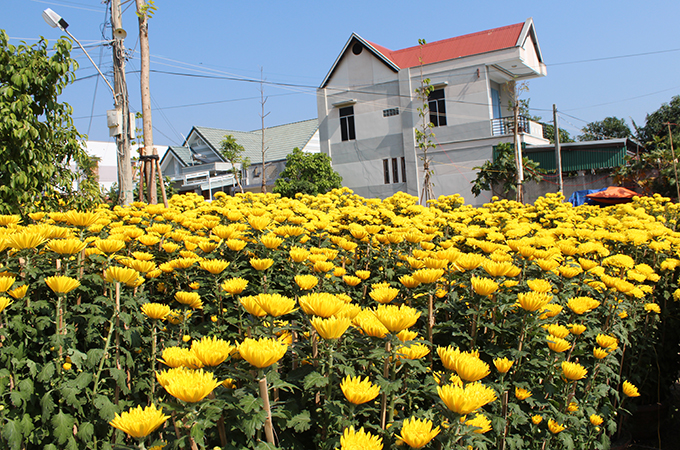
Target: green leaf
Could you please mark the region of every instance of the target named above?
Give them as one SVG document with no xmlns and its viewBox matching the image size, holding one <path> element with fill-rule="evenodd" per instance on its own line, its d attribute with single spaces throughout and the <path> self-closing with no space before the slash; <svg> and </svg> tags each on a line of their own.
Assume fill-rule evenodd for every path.
<svg viewBox="0 0 680 450">
<path fill-rule="evenodd" d="M 117 411 L 116 406 L 111 402 L 109 398 L 103 395 L 98 395 L 93 402 L 94 406 L 99 410 L 99 416 L 104 420 L 108 422 L 113 419 Z"/>
<path fill-rule="evenodd" d="M 258 409 L 262 409 L 263 405 L 261 398 L 248 395 L 239 400 L 239 405 L 245 414 Z"/>
<path fill-rule="evenodd" d="M 2 428 L 2 436 L 9 444 L 11 450 L 18 450 L 21 448 L 22 438 L 20 423 L 18 420 L 8 420 Z"/>
<path fill-rule="evenodd" d="M 318 372 L 312 372 L 306 376 L 304 380 L 304 390 L 309 390 L 313 388 L 321 388 L 326 386 L 329 381 L 327 377 L 323 375 Z"/>
<path fill-rule="evenodd" d="M 77 437 L 83 442 L 89 442 L 94 434 L 94 425 L 90 422 L 86 422 L 80 424 L 77 434 Z"/>
<path fill-rule="evenodd" d="M 42 410 L 42 418 L 41 418 L 43 422 L 47 421 L 51 416 L 56 406 L 52 397 L 52 391 L 50 390 L 43 395 L 40 402 Z"/>
<path fill-rule="evenodd" d="M 54 363 L 50 361 L 44 365 L 37 377 L 37 381 L 40 382 L 47 382 L 52 379 L 52 375 L 53 376 L 55 371 L 55 367 Z"/>
<path fill-rule="evenodd" d="M 306 410 L 289 419 L 286 424 L 286 427 L 290 428 L 294 428 L 296 432 L 300 433 L 310 429 L 311 425 L 311 420 L 309 411 Z"/>
<path fill-rule="evenodd" d="M 58 414 L 53 417 L 51 422 L 53 427 L 54 436 L 57 438 L 57 443 L 62 446 L 73 434 L 73 427 L 75 423 L 75 419 L 71 416 L 67 414 L 65 414 L 60 410 Z"/>
</svg>

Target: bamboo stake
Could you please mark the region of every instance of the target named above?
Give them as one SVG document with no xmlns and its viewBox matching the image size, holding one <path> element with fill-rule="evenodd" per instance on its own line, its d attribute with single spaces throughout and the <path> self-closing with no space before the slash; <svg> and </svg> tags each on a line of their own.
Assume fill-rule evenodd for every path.
<svg viewBox="0 0 680 450">
<path fill-rule="evenodd" d="M 268 389 L 267 383 L 266 376 L 263 376 L 259 381 L 259 389 L 260 395 L 263 401 L 263 406 L 267 414 L 267 417 L 265 421 L 265 433 L 268 444 L 269 443 L 275 444 L 274 438 L 273 425 L 271 412 L 271 408 L 269 400 Z"/>
</svg>

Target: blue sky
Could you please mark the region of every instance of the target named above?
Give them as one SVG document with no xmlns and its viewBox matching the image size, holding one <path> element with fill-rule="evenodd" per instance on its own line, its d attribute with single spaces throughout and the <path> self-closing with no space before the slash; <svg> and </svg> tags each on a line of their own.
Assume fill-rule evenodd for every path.
<svg viewBox="0 0 680 450">
<path fill-rule="evenodd" d="M 246 131 L 260 128 L 260 85 L 251 81 L 260 79 L 260 68 L 266 80 L 265 126 L 273 126 L 317 117 L 315 92 L 352 32 L 392 50 L 416 45 L 421 38 L 429 42 L 524 21 L 532 16 L 549 75 L 530 81 L 528 97 L 533 114 L 551 121 L 553 102 L 560 112 L 560 125 L 574 135 L 588 122 L 614 116 L 643 125 L 645 116 L 680 93 L 680 41 L 677 33 L 678 1 L 530 1 L 441 1 L 417 2 L 396 0 L 346 1 L 195 1 L 156 0 L 157 11 L 150 21 L 151 70 L 183 74 L 151 73 L 151 88 L 155 145 L 180 145 L 193 125 Z M 52 8 L 70 24 L 69 29 L 86 47 L 93 58 L 109 76 L 112 68 L 110 48 L 100 43 L 112 35 L 104 4 L 99 0 L 2 0 L 1 25 L 16 46 L 23 40 L 33 44 L 42 35 L 52 43 L 64 33 L 47 25 L 40 15 L 45 8 Z M 95 140 L 109 140 L 105 112 L 113 107 L 111 93 L 79 49 L 72 51 L 80 64 L 76 82 L 67 88 L 61 98 L 73 106 L 76 127 Z M 141 111 L 139 88 L 139 45 L 134 0 L 124 2 L 123 25 L 127 32 L 126 47 L 133 50 L 127 67 L 131 110 Z"/>
</svg>

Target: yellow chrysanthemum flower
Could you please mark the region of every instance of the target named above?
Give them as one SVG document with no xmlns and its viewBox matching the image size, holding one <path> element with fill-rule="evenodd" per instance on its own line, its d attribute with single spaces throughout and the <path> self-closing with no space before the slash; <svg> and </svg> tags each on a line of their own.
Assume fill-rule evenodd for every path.
<svg viewBox="0 0 680 450">
<path fill-rule="evenodd" d="M 13 234 L 7 237 L 8 242 L 10 247 L 17 250 L 32 249 L 37 247 L 43 243 L 46 239 L 40 232 L 26 231 L 22 232 Z"/>
<path fill-rule="evenodd" d="M 525 310 L 530 312 L 534 312 L 540 310 L 548 304 L 552 299 L 552 293 L 541 293 L 532 291 L 527 293 L 517 293 L 517 302 L 520 307 Z"/>
<path fill-rule="evenodd" d="M 7 293 L 12 297 L 15 299 L 22 299 L 26 294 L 28 289 L 28 285 L 23 285 L 12 290 L 8 290 Z"/>
<path fill-rule="evenodd" d="M 224 291 L 228 293 L 233 295 L 242 293 L 243 291 L 248 285 L 248 281 L 239 277 L 235 277 L 237 278 L 232 278 L 223 282 L 220 286 Z"/>
<path fill-rule="evenodd" d="M 200 295 L 196 292 L 177 291 L 174 296 L 175 300 L 182 304 L 186 305 L 193 309 L 202 309 L 203 305 Z"/>
<path fill-rule="evenodd" d="M 414 325 L 422 313 L 414 308 L 405 305 L 398 306 L 394 305 L 384 305 L 380 304 L 375 312 L 377 318 L 390 332 L 397 333 Z"/>
<path fill-rule="evenodd" d="M 53 276 L 51 277 L 45 278 L 45 281 L 48 286 L 53 292 L 63 294 L 70 292 L 80 286 L 80 282 L 73 278 L 65 276 Z"/>
<path fill-rule="evenodd" d="M 311 253 L 307 250 L 303 248 L 299 247 L 292 247 L 289 252 L 289 255 L 292 261 L 299 263 L 300 263 L 306 260 L 310 254 Z"/>
<path fill-rule="evenodd" d="M 375 436 L 368 432 L 365 432 L 362 426 L 357 432 L 352 425 L 351 427 L 345 429 L 340 439 L 341 446 L 340 450 L 383 450 L 382 438 Z"/>
<path fill-rule="evenodd" d="M 368 402 L 376 398 L 380 391 L 380 387 L 372 383 L 367 376 L 363 381 L 359 376 L 355 377 L 347 376 L 341 382 L 340 387 L 344 395 L 349 402 L 357 405 Z"/>
<path fill-rule="evenodd" d="M 397 336 L 402 343 L 414 340 L 418 338 L 418 333 L 414 331 L 411 331 L 406 329 L 401 331 L 397 334 Z"/>
<path fill-rule="evenodd" d="M 183 367 L 179 367 L 160 372 L 156 372 L 157 379 L 159 383 L 169 394 L 178 399 L 188 403 L 195 403 L 201 401 L 207 396 L 217 387 L 221 385 L 221 381 L 217 380 L 212 372 L 207 372 L 202 369 L 195 370 Z"/>
<path fill-rule="evenodd" d="M 382 304 L 386 304 L 394 300 L 399 293 L 398 289 L 386 286 L 380 286 L 382 287 L 372 289 L 369 294 L 372 299 Z"/>
<path fill-rule="evenodd" d="M 87 227 L 95 223 L 99 218 L 98 214 L 91 212 L 81 212 L 72 210 L 65 213 L 64 218 L 67 223 L 74 226 L 83 227 Z"/>
<path fill-rule="evenodd" d="M 564 377 L 568 380 L 572 381 L 576 381 L 584 378 L 587 374 L 587 370 L 581 365 L 577 363 L 567 361 L 563 361 L 561 365 Z"/>
<path fill-rule="evenodd" d="M 191 369 L 198 369 L 204 366 L 203 362 L 196 357 L 190 350 L 190 349 L 178 347 L 166 347 L 162 352 L 160 362 L 172 368 L 183 367 Z"/>
<path fill-rule="evenodd" d="M 261 308 L 268 314 L 274 317 L 279 317 L 283 315 L 288 314 L 295 310 L 295 299 L 278 294 L 258 294 L 255 299 Z"/>
<path fill-rule="evenodd" d="M 344 277 L 343 275 L 343 281 L 348 285 L 352 287 L 356 286 L 361 283 L 361 279 L 358 277 L 349 275 L 345 275 Z"/>
<path fill-rule="evenodd" d="M 660 314 L 661 312 L 660 306 L 658 304 L 654 303 L 646 303 L 644 306 L 645 311 L 649 312 L 653 312 L 657 314 Z"/>
<path fill-rule="evenodd" d="M 613 336 L 601 334 L 596 335 L 596 341 L 600 347 L 608 349 L 611 351 L 615 350 L 618 346 L 618 339 Z"/>
<path fill-rule="evenodd" d="M 151 319 L 160 320 L 164 320 L 169 313 L 170 313 L 171 309 L 168 305 L 157 303 L 147 303 L 142 305 L 140 309 L 145 315 Z"/>
<path fill-rule="evenodd" d="M 12 276 L 0 276 L 0 292 L 6 292 L 9 290 L 16 280 L 16 278 Z"/>
<path fill-rule="evenodd" d="M 211 260 L 203 260 L 199 262 L 199 266 L 210 273 L 216 275 L 221 273 L 228 267 L 230 263 L 222 260 L 213 259 Z"/>
<path fill-rule="evenodd" d="M 590 421 L 592 425 L 596 426 L 600 426 L 603 422 L 603 418 L 600 416 L 595 414 L 591 414 L 589 418 Z"/>
<path fill-rule="evenodd" d="M 428 419 L 423 419 L 423 420 L 412 417 L 404 420 L 402 425 L 401 434 L 396 436 L 403 441 L 413 449 L 419 449 L 425 446 L 440 433 L 440 427 L 438 426 L 433 429 L 433 422 Z"/>
<path fill-rule="evenodd" d="M 329 293 L 311 293 L 306 295 L 299 297 L 298 302 L 304 313 L 308 315 L 313 315 L 326 318 L 333 316 L 343 308 L 345 304 L 341 299 L 334 295 Z"/>
<path fill-rule="evenodd" d="M 370 271 L 366 270 L 357 270 L 355 273 L 356 276 L 363 280 L 365 280 L 369 278 L 370 276 Z"/>
<path fill-rule="evenodd" d="M 557 434 L 562 431 L 566 428 L 565 426 L 558 423 L 552 419 L 549 419 L 548 424 L 549 431 L 554 434 Z"/>
<path fill-rule="evenodd" d="M 127 285 L 127 284 L 135 282 L 139 277 L 139 272 L 133 269 L 125 267 L 114 266 L 107 268 L 104 272 L 104 279 L 108 282 L 119 282 Z"/>
<path fill-rule="evenodd" d="M 245 308 L 247 312 L 256 317 L 264 317 L 267 313 L 260 305 L 257 300 L 256 296 L 247 296 L 239 299 L 240 304 Z"/>
<path fill-rule="evenodd" d="M 495 281 L 489 278 L 473 276 L 470 280 L 471 285 L 474 291 L 478 294 L 484 296 L 488 296 L 494 293 L 498 290 L 499 286 Z"/>
<path fill-rule="evenodd" d="M 495 358 L 493 361 L 494 365 L 498 371 L 499 373 L 503 373 L 503 374 L 508 372 L 514 363 L 514 361 L 510 360 L 509 361 L 507 357 L 502 357 L 504 358 Z"/>
<path fill-rule="evenodd" d="M 542 309 L 542 314 L 539 316 L 541 320 L 542 319 L 551 318 L 557 316 L 563 309 L 564 308 L 560 305 L 552 303 L 547 303 Z"/>
<path fill-rule="evenodd" d="M 217 366 L 223 362 L 235 351 L 236 347 L 229 342 L 217 338 L 213 336 L 214 337 L 203 337 L 201 340 L 193 341 L 190 350 L 192 354 L 206 366 L 212 367 Z"/>
<path fill-rule="evenodd" d="M 348 318 L 328 317 L 330 318 L 313 317 L 311 320 L 311 324 L 320 336 L 325 339 L 331 340 L 340 338 L 344 334 L 351 324 L 351 320 Z"/>
<path fill-rule="evenodd" d="M 575 297 L 568 300 L 567 307 L 575 313 L 580 315 L 585 313 L 591 311 L 599 306 L 600 302 L 592 298 L 588 297 Z"/>
<path fill-rule="evenodd" d="M 411 289 L 416 287 L 420 285 L 420 282 L 412 276 L 408 275 L 404 275 L 400 277 L 399 276 L 399 281 L 407 288 Z"/>
<path fill-rule="evenodd" d="M 548 333 L 553 336 L 563 339 L 567 337 L 570 333 L 568 328 L 562 325 L 556 324 L 550 324 L 545 328 Z"/>
<path fill-rule="evenodd" d="M 527 280 L 527 284 L 532 291 L 542 293 L 547 293 L 552 291 L 552 285 L 549 281 L 542 279 L 530 279 L 532 280 Z"/>
<path fill-rule="evenodd" d="M 412 273 L 412 277 L 420 283 L 423 284 L 428 284 L 433 283 L 437 281 L 442 277 L 444 273 L 444 269 L 426 269 L 428 268 L 418 270 Z"/>
<path fill-rule="evenodd" d="M 225 241 L 225 243 L 230 250 L 235 251 L 240 251 L 244 248 L 246 247 L 247 243 L 246 241 L 239 239 L 229 239 Z"/>
<path fill-rule="evenodd" d="M 463 415 L 469 414 L 477 410 L 487 404 L 493 401 L 497 398 L 493 389 L 478 382 L 474 382 L 461 386 L 450 384 L 437 387 L 439 396 L 448 408 L 454 412 Z"/>
<path fill-rule="evenodd" d="M 582 324 L 568 324 L 569 330 L 571 334 L 576 335 L 580 335 L 584 332 L 586 331 L 586 326 Z"/>
<path fill-rule="evenodd" d="M 262 338 L 258 340 L 247 338 L 239 345 L 238 349 L 240 356 L 250 364 L 260 369 L 265 368 L 279 361 L 285 354 L 288 348 L 287 344 L 281 340 L 269 338 Z"/>
<path fill-rule="evenodd" d="M 624 394 L 628 397 L 636 397 L 640 396 L 640 395 L 636 386 L 626 380 L 626 381 L 623 382 L 622 386 L 622 390 Z"/>
<path fill-rule="evenodd" d="M 485 416 L 481 414 L 477 413 L 474 418 L 465 421 L 465 424 L 477 428 L 474 433 L 482 434 L 487 432 L 491 430 L 492 428 L 490 420 Z"/>
<path fill-rule="evenodd" d="M 10 298 L 2 296 L 1 298 L 0 296 L 0 313 L 6 309 L 13 301 Z"/>
<path fill-rule="evenodd" d="M 61 255 L 72 255 L 78 253 L 84 249 L 88 244 L 77 239 L 73 238 L 68 239 L 64 239 L 52 240 L 48 242 L 46 246 L 51 250 Z"/>
<path fill-rule="evenodd" d="M 536 425 L 540 424 L 542 422 L 543 418 L 542 416 L 538 415 L 534 415 L 531 417 L 532 423 L 534 423 Z"/>
<path fill-rule="evenodd" d="M 255 269 L 259 271 L 263 271 L 271 267 L 274 263 L 273 259 L 267 258 L 251 258 L 249 262 L 251 266 Z"/>
<path fill-rule="evenodd" d="M 160 427 L 170 416 L 163 415 L 162 408 L 158 409 L 153 404 L 144 408 L 138 406 L 120 414 L 116 413 L 114 419 L 109 424 L 113 427 L 118 429 L 126 433 L 135 438 L 142 438 L 147 436 Z"/>
<path fill-rule="evenodd" d="M 145 234 L 138 237 L 137 236 L 137 241 L 144 245 L 145 246 L 149 246 L 147 247 L 153 246 L 159 243 L 161 239 L 159 236 L 150 234 Z"/>
<path fill-rule="evenodd" d="M 523 388 L 515 387 L 515 396 L 518 400 L 522 401 L 528 398 L 532 395 L 532 392 L 528 390 Z"/>
<path fill-rule="evenodd" d="M 317 276 L 306 274 L 308 275 L 296 275 L 294 278 L 295 283 L 303 290 L 310 290 L 314 288 L 318 284 L 319 280 Z"/>
<path fill-rule="evenodd" d="M 398 348 L 397 353 L 399 357 L 408 359 L 413 360 L 420 359 L 424 357 L 430 353 L 430 349 L 427 345 L 420 343 L 413 343 L 409 346 L 402 346 Z"/>
<path fill-rule="evenodd" d="M 269 249 L 276 249 L 283 243 L 283 239 L 278 237 L 274 234 L 272 233 L 268 233 L 270 234 L 263 235 L 260 239 L 260 240 L 265 247 Z"/>
</svg>

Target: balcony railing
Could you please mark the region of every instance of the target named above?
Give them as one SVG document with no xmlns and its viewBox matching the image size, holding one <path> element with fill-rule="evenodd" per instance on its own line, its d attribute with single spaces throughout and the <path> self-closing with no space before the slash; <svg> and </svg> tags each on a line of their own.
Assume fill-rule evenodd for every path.
<svg viewBox="0 0 680 450">
<path fill-rule="evenodd" d="M 505 118 L 491 119 L 492 136 L 510 135 L 514 133 L 514 117 L 503 117 Z M 524 116 L 518 116 L 518 129 L 519 133 L 524 133 L 543 138 L 543 126 L 539 123 L 533 121 Z"/>
</svg>

